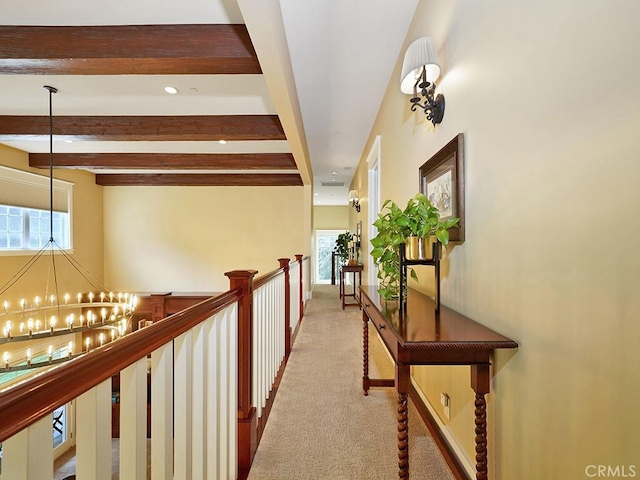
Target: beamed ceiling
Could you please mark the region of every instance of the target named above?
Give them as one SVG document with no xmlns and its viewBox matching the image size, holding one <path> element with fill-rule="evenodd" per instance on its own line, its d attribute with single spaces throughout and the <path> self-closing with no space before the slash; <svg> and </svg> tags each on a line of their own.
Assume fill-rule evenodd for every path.
<svg viewBox="0 0 640 480">
<path fill-rule="evenodd" d="M 48 92 L 41 87 L 49 84 L 60 91 L 53 95 L 54 167 L 82 169 L 95 173 L 99 185 L 236 185 L 313 186 L 315 204 L 346 204 L 348 188 L 364 148 L 418 0 L 347 0 L 343 2 L 322 0 L 200 0 L 116 0 L 106 3 L 87 0 L 0 2 L 0 143 L 28 152 L 31 167 L 49 168 Z M 180 93 L 171 96 L 163 91 L 166 86 L 176 87 Z M 344 184 L 341 188 L 322 186 Z"/>
<path fill-rule="evenodd" d="M 5 75 L 257 75 L 262 72 L 245 25 L 211 25 L 167 25 L 75 27 L 67 26 L 0 26 L 0 72 Z M 100 185 L 261 186 L 299 186 L 303 184 L 292 154 L 288 152 L 220 153 L 146 152 L 95 153 L 89 152 L 59 153 L 55 151 L 54 167 L 84 169 L 96 172 L 96 183 Z M 56 115 L 54 107 L 53 133 L 57 142 L 121 142 L 226 142 L 287 140 L 277 115 L 110 115 Z M 11 144 L 15 142 L 38 142 L 43 146 L 49 139 L 49 117 L 40 115 L 0 115 L 0 142 Z M 29 153 L 29 166 L 49 169 L 49 153 Z M 54 94 L 54 106 L 58 103 L 65 92 L 61 88 L 59 94 Z M 48 107 L 48 96 L 40 95 L 44 107 Z M 190 172 L 175 173 L 176 169 Z"/>
</svg>

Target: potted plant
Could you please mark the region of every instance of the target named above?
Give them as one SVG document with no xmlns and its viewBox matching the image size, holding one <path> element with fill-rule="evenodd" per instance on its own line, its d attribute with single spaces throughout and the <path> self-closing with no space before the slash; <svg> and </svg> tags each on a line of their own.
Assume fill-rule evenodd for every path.
<svg viewBox="0 0 640 480">
<path fill-rule="evenodd" d="M 374 263 L 378 268 L 378 278 L 380 282 L 379 292 L 383 299 L 399 298 L 400 263 L 399 258 L 399 245 L 405 242 L 407 257 L 413 259 L 427 259 L 431 249 L 427 247 L 429 237 L 445 246 L 449 243 L 449 235 L 447 229 L 457 224 L 460 219 L 454 218 L 441 221 L 438 209 L 431 204 L 425 195 L 419 193 L 409 200 L 404 210 L 399 208 L 392 200 L 385 201 L 374 225 L 378 230 L 377 236 L 370 241 L 373 247 L 371 253 Z M 417 281 L 416 273 L 411 269 L 411 277 Z"/>
<path fill-rule="evenodd" d="M 349 242 L 353 241 L 353 236 L 350 232 L 346 231 L 346 232 L 339 234 L 336 240 L 334 252 L 335 251 L 341 265 L 343 266 L 347 264 L 349 257 Z"/>
</svg>

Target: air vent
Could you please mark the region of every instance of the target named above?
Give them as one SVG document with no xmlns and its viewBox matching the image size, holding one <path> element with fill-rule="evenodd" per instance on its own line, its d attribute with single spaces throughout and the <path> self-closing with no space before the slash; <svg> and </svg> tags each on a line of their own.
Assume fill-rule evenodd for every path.
<svg viewBox="0 0 640 480">
<path fill-rule="evenodd" d="M 344 187 L 344 182 L 323 182 L 320 184 L 324 187 Z"/>
</svg>

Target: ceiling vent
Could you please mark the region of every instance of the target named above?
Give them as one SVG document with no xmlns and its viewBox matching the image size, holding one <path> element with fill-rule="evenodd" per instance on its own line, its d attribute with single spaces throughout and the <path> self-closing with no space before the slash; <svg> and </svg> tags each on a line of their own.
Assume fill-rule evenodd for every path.
<svg viewBox="0 0 640 480">
<path fill-rule="evenodd" d="M 320 184 L 324 187 L 344 187 L 344 182 L 323 182 Z"/>
</svg>

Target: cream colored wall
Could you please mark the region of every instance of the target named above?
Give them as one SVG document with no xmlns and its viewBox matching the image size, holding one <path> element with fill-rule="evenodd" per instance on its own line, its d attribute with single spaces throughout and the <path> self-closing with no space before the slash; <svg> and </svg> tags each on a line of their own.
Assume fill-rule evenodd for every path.
<svg viewBox="0 0 640 480">
<path fill-rule="evenodd" d="M 349 206 L 313 206 L 314 218 L 314 230 L 350 230 Z M 351 231 L 355 231 L 355 228 Z"/>
<path fill-rule="evenodd" d="M 422 36 L 433 36 L 443 71 L 438 87 L 447 98 L 443 123 L 435 128 L 409 109 L 409 98 L 399 91 L 399 59 L 353 184 L 361 191 L 367 180 L 363 162 L 376 135 L 382 135 L 382 199 L 390 198 L 401 204 L 417 191 L 419 166 L 461 131 L 465 136 L 466 200 L 466 242 L 449 249 L 442 280 L 443 303 L 519 342 L 518 352 L 499 351 L 494 361 L 490 410 L 490 479 L 583 479 L 588 465 L 640 466 L 640 392 L 636 354 L 640 333 L 640 274 L 640 224 L 635 221 L 640 204 L 640 142 L 638 138 L 640 91 L 640 44 L 637 33 L 640 3 L 634 1 L 530 2 L 422 0 L 403 46 Z M 468 368 L 462 367 L 415 368 L 413 375 L 440 415 L 439 392 L 446 391 L 452 398 L 452 419 L 446 426 L 471 459 L 473 455 L 473 409 Z M 421 288 L 430 289 L 431 271 L 421 273 Z"/>
<path fill-rule="evenodd" d="M 95 184 L 95 176 L 89 173 L 72 170 L 55 170 L 53 177 L 73 183 L 73 258 L 99 280 L 103 281 L 102 195 L 102 187 Z M 8 291 L 7 295 L 11 296 L 16 288 L 28 295 L 42 295 L 46 287 L 46 281 L 51 265 L 48 255 L 43 255 L 29 272 L 27 276 Z M 60 287 L 74 291 L 81 290 L 86 291 L 90 288 L 62 256 L 56 254 L 56 270 Z M 0 164 L 8 167 L 30 172 L 48 177 L 48 170 L 36 169 L 28 167 L 28 154 L 23 151 L 0 145 Z M 30 255 L 4 255 L 0 256 L 0 286 L 3 285 L 23 267 L 31 257 Z"/>
<path fill-rule="evenodd" d="M 309 254 L 309 248 L 304 237 L 304 221 L 305 187 L 105 187 L 105 275 L 110 282 L 135 291 L 227 291 L 230 285 L 224 272 L 239 269 L 257 269 L 260 275 L 278 268 L 277 258 L 289 257 L 293 259 L 296 253 Z"/>
</svg>

